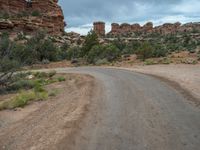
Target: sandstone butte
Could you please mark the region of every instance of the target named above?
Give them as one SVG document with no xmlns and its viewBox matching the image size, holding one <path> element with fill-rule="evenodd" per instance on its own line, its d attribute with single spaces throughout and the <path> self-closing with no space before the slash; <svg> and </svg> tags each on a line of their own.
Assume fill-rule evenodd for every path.
<svg viewBox="0 0 200 150">
<path fill-rule="evenodd" d="M 32 33 L 38 30 L 38 29 L 42 29 L 47 30 L 49 34 L 58 35 L 60 35 L 64 33 L 64 29 L 65 25 L 63 13 L 61 8 L 58 4 L 58 0 L 31 0 L 31 2 L 27 2 L 26 0 L 0 0 L 0 14 L 8 16 L 7 18 L 0 17 L 0 32 L 5 31 L 16 33 L 23 31 L 23 32 Z"/>
<path fill-rule="evenodd" d="M 127 36 L 132 33 L 148 34 L 152 34 L 152 33 L 165 35 L 169 34 L 184 33 L 192 32 L 196 32 L 200 33 L 200 22 L 193 23 L 189 23 L 181 25 L 182 24 L 178 22 L 176 23 L 166 23 L 162 25 L 154 27 L 152 22 L 147 22 L 146 24 L 142 26 L 139 24 L 134 24 L 122 23 L 121 25 L 117 23 L 112 23 L 111 26 L 111 30 L 107 35 L 112 37 L 113 36 L 121 35 L 122 36 Z M 102 37 L 105 36 L 105 23 L 103 22 L 94 22 L 94 30 L 98 35 Z"/>
</svg>

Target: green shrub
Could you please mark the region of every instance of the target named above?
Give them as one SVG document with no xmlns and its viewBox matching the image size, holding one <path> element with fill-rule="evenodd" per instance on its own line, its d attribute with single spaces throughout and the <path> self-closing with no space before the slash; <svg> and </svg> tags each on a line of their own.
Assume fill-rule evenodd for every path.
<svg viewBox="0 0 200 150">
<path fill-rule="evenodd" d="M 55 70 L 50 72 L 49 71 L 48 76 L 51 78 L 56 75 L 56 71 Z"/>
<path fill-rule="evenodd" d="M 36 97 L 35 93 L 33 92 L 23 92 L 19 94 L 12 100 L 11 100 L 10 104 L 7 106 L 12 109 L 12 108 L 21 107 L 25 107 L 23 106 L 27 105 L 28 102 L 35 99 Z"/>
<path fill-rule="evenodd" d="M 34 85 L 34 89 L 35 93 L 43 92 L 47 91 L 43 88 L 43 85 L 39 83 L 37 83 Z"/>
<path fill-rule="evenodd" d="M 120 52 L 118 48 L 115 46 L 111 44 L 107 44 L 109 45 L 106 45 L 102 48 L 104 48 L 102 54 L 102 58 L 105 58 L 110 62 L 117 60 L 120 56 Z"/>
<path fill-rule="evenodd" d="M 14 82 L 21 80 L 23 80 L 30 75 L 32 75 L 32 73 L 30 72 L 21 72 L 14 74 L 12 80 Z"/>
<path fill-rule="evenodd" d="M 71 60 L 71 57 L 68 57 L 68 49 L 70 48 L 68 44 L 65 42 L 60 48 L 58 52 L 58 60 L 62 60 L 66 59 Z"/>
<path fill-rule="evenodd" d="M 38 10 L 34 10 L 31 15 L 37 17 L 41 16 L 40 12 Z"/>
<path fill-rule="evenodd" d="M 45 78 L 49 77 L 48 73 L 44 72 L 35 72 L 34 75 L 36 78 Z"/>
<path fill-rule="evenodd" d="M 59 77 L 56 79 L 60 82 L 66 81 L 65 77 Z"/>
<path fill-rule="evenodd" d="M 19 32 L 17 35 L 17 39 L 15 40 L 25 40 L 26 38 L 23 32 Z"/>
<path fill-rule="evenodd" d="M 5 58 L 0 59 L 0 70 L 1 74 L 3 72 L 7 73 L 5 72 L 14 72 L 18 69 L 20 65 L 18 61 L 11 59 L 7 57 L 3 57 Z"/>
<path fill-rule="evenodd" d="M 47 91 L 42 91 L 44 92 L 37 92 L 35 93 L 36 97 L 35 101 L 36 99 L 36 101 L 40 100 L 40 101 L 48 99 L 48 95 L 49 96 Z"/>
<path fill-rule="evenodd" d="M 148 58 L 152 57 L 153 48 L 150 43 L 146 42 L 142 43 L 140 47 L 137 51 L 137 53 L 136 53 L 139 57 L 140 58 L 144 61 Z"/>
<path fill-rule="evenodd" d="M 198 63 L 197 60 L 191 59 L 187 59 L 180 61 L 185 64 L 193 64 L 194 65 Z"/>
<path fill-rule="evenodd" d="M 29 65 L 34 64 L 40 62 L 41 62 L 44 60 L 52 61 L 56 61 L 58 58 L 58 54 L 59 50 L 58 46 L 55 45 L 51 40 L 46 38 L 47 33 L 45 32 L 47 31 L 39 31 L 30 39 L 28 39 L 22 54 L 21 53 L 21 58 L 22 60 L 26 60 L 25 63 L 25 64 Z"/>
<path fill-rule="evenodd" d="M 29 12 L 25 11 L 22 11 L 17 14 L 17 18 L 28 17 L 29 16 Z"/>
<path fill-rule="evenodd" d="M 102 65 L 109 64 L 108 60 L 105 58 L 104 59 L 100 59 L 95 62 L 96 65 Z"/>
<path fill-rule="evenodd" d="M 6 12 L 0 12 L 0 19 L 9 19 L 10 17 L 10 15 Z"/>
<path fill-rule="evenodd" d="M 59 90 L 55 89 L 51 91 L 50 91 L 48 95 L 52 97 L 56 96 L 59 92 Z"/>
<path fill-rule="evenodd" d="M 200 53 L 198 53 L 197 56 L 198 61 L 200 61 Z"/>
<path fill-rule="evenodd" d="M 164 64 L 170 64 L 171 62 L 172 61 L 168 58 L 164 58 L 161 63 Z"/>
<path fill-rule="evenodd" d="M 88 55 L 88 54 L 92 48 L 94 46 L 99 44 L 98 37 L 96 33 L 92 30 L 87 34 L 86 38 L 85 36 L 85 41 L 83 45 L 82 52 L 81 56 L 85 56 Z"/>
<path fill-rule="evenodd" d="M 124 43 L 119 37 L 118 39 L 113 41 L 113 45 L 114 45 L 121 51 L 123 51 L 125 49 L 126 45 L 125 41 Z"/>
<path fill-rule="evenodd" d="M 155 58 L 159 57 L 163 57 L 167 56 L 168 52 L 168 51 L 162 43 L 162 45 L 160 44 L 154 44 L 152 50 L 153 48 L 152 53 L 152 57 L 157 57 Z"/>
<path fill-rule="evenodd" d="M 29 103 L 31 101 L 46 100 L 48 97 L 48 93 L 46 91 L 42 92 L 36 92 L 38 93 L 31 91 L 23 91 L 20 93 L 15 97 L 8 101 L 0 103 L 0 110 L 7 109 L 13 109 L 19 107 L 23 107 Z"/>
<path fill-rule="evenodd" d="M 33 92 L 26 92 L 28 91 L 24 92 L 24 91 L 20 93 L 14 98 L 9 101 L 4 102 L 0 104 L 0 110 L 5 109 L 13 109 L 19 107 L 23 107 L 28 104 L 28 102 L 35 99 L 36 97 L 35 93 Z"/>
<path fill-rule="evenodd" d="M 90 63 L 95 64 L 98 60 L 105 59 L 109 62 L 111 62 L 117 60 L 120 56 L 120 52 L 118 48 L 115 48 L 117 47 L 111 44 L 109 44 L 104 46 L 100 45 L 96 45 L 93 47 L 92 48 L 88 54 L 87 57 L 87 62 Z"/>
<path fill-rule="evenodd" d="M 19 80 L 15 82 L 8 87 L 9 90 L 15 91 L 23 89 L 29 89 L 33 88 L 35 84 L 34 81 L 28 80 Z"/>
<path fill-rule="evenodd" d="M 96 61 L 102 58 L 103 48 L 104 50 L 103 46 L 99 45 L 96 45 L 93 47 L 92 48 L 89 52 L 87 56 L 87 62 L 90 63 L 95 64 Z"/>
<path fill-rule="evenodd" d="M 50 61 L 56 61 L 57 59 L 57 55 L 58 49 L 56 45 L 50 40 L 45 40 L 40 42 L 42 43 L 39 45 L 38 44 L 38 49 L 37 49 L 39 53 L 39 57 L 38 55 L 39 61 L 45 60 L 43 59 L 48 59 Z"/>
<path fill-rule="evenodd" d="M 69 60 L 80 58 L 82 54 L 81 49 L 79 46 L 72 46 L 74 47 L 69 47 L 71 48 L 67 49 L 66 54 L 66 59 Z"/>
<path fill-rule="evenodd" d="M 154 60 L 145 60 L 144 64 L 147 65 L 154 65 L 158 63 L 154 62 Z"/>
</svg>

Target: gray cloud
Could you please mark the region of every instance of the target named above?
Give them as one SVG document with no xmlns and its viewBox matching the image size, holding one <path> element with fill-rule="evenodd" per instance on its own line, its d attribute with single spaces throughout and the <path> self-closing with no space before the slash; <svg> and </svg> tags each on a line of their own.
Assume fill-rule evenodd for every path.
<svg viewBox="0 0 200 150">
<path fill-rule="evenodd" d="M 60 0 L 59 2 L 63 9 L 65 17 L 67 23 L 69 28 L 72 27 L 80 27 L 86 24 L 90 24 L 94 21 L 101 20 L 107 22 L 131 22 L 129 23 L 138 22 L 143 22 L 153 20 L 151 21 L 159 22 L 159 20 L 163 20 L 164 18 L 168 18 L 168 22 L 170 17 L 176 19 L 176 15 L 178 19 L 184 18 L 185 21 L 190 18 L 194 18 L 194 22 L 195 21 L 200 18 L 200 12 L 199 8 L 200 4 L 199 0 L 189 0 L 191 1 L 185 0 Z"/>
</svg>

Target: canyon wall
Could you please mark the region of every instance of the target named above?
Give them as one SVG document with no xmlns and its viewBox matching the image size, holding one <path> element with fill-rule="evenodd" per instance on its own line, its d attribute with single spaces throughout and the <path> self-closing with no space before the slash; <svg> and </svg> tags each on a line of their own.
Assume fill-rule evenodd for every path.
<svg viewBox="0 0 200 150">
<path fill-rule="evenodd" d="M 64 32 L 64 28 L 65 26 L 63 13 L 61 7 L 57 4 L 59 0 L 33 0 L 30 2 L 26 2 L 26 0 L 1 0 L 0 3 L 0 31 L 4 31 L 4 30 L 12 32 L 22 32 L 20 31 L 29 32 L 34 32 L 40 29 L 45 29 L 50 34 L 60 35 Z"/>
</svg>

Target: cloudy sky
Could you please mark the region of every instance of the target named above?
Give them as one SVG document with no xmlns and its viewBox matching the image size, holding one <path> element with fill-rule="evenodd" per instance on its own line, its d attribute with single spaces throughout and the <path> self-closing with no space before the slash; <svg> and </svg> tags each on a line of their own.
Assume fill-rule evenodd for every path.
<svg viewBox="0 0 200 150">
<path fill-rule="evenodd" d="M 102 21 L 106 22 L 106 31 L 108 32 L 110 29 L 110 24 L 114 22 L 121 23 L 139 23 L 142 25 L 148 21 L 152 21 L 155 25 L 159 25 L 167 22 L 171 22 L 171 23 L 179 21 L 182 23 L 191 22 L 200 22 L 200 0 L 59 0 L 59 4 L 61 5 L 64 12 L 65 17 L 65 21 L 66 21 L 68 25 L 66 31 L 74 31 L 82 34 L 86 34 L 92 27 L 92 23 L 95 21 Z"/>
</svg>

